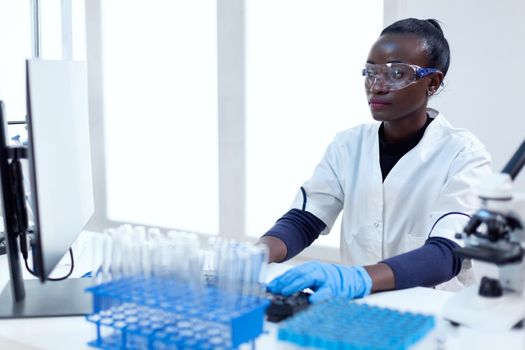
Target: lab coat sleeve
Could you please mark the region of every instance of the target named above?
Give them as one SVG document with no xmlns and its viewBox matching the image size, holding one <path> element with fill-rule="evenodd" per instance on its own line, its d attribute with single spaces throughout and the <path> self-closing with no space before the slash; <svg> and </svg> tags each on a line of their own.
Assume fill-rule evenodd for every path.
<svg viewBox="0 0 525 350">
<path fill-rule="evenodd" d="M 304 183 L 301 190 L 299 190 L 292 204 L 292 208 L 308 211 L 319 219 L 327 226 L 320 234 L 327 234 L 331 229 L 337 217 L 343 208 L 344 198 L 343 188 L 341 184 L 341 173 L 342 167 L 345 163 L 344 156 L 344 144 L 337 142 L 337 137 L 327 149 L 321 161 L 315 169 L 311 179 Z"/>
<path fill-rule="evenodd" d="M 455 234 L 462 231 L 470 216 L 479 208 L 480 202 L 477 196 L 477 187 L 479 183 L 491 173 L 491 160 L 490 156 L 483 146 L 479 145 L 463 151 L 458 154 L 451 165 L 449 171 L 448 176 L 442 188 L 435 204 L 430 214 L 428 237 L 444 237 L 454 241 L 461 246 L 465 245 L 462 241 L 455 238 Z"/>
</svg>

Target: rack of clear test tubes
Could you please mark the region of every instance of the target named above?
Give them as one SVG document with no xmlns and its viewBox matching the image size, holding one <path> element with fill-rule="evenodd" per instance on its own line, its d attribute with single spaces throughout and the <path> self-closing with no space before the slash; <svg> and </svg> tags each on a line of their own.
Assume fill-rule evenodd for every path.
<svg viewBox="0 0 525 350">
<path fill-rule="evenodd" d="M 352 302 L 347 299 L 334 299 L 324 303 L 313 305 L 308 309 L 298 314 L 293 318 L 283 322 L 278 331 L 278 339 L 301 346 L 318 349 L 337 350 L 341 349 L 350 350 L 404 350 L 409 348 L 427 335 L 435 326 L 435 320 L 433 316 L 400 311 L 361 303 Z"/>
<path fill-rule="evenodd" d="M 92 277 L 95 284 L 87 290 L 93 295 L 93 313 L 85 317 L 96 327 L 96 338 L 88 345 L 103 349 L 237 349 L 241 344 L 254 341 L 263 331 L 264 312 L 269 303 L 264 295 L 264 271 L 268 257 L 264 248 L 247 243 L 236 243 L 230 240 L 222 240 L 216 237 L 209 239 L 206 245 L 201 245 L 196 234 L 179 231 L 170 231 L 164 234 L 160 230 L 124 225 L 116 229 L 107 230 L 93 239 L 93 266 Z"/>
</svg>

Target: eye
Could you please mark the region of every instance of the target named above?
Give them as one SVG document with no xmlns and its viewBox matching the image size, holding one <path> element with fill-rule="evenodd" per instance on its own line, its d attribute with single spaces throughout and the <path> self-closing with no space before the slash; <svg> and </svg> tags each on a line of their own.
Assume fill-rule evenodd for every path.
<svg viewBox="0 0 525 350">
<path fill-rule="evenodd" d="M 390 70 L 389 75 L 390 79 L 393 80 L 403 80 L 405 77 L 405 72 L 403 69 L 395 67 L 394 67 Z"/>
<path fill-rule="evenodd" d="M 372 70 L 368 69 L 364 68 L 366 69 L 363 69 L 363 76 L 368 79 L 372 79 L 375 75 L 375 74 Z"/>
</svg>

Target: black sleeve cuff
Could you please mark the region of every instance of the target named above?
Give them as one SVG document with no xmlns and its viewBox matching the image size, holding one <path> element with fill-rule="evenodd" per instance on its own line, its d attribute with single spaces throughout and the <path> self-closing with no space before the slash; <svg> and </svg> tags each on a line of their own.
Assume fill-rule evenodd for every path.
<svg viewBox="0 0 525 350">
<path fill-rule="evenodd" d="M 388 265 L 393 271 L 395 278 L 395 289 L 401 289 L 419 286 L 431 287 L 447 281 L 456 276 L 461 269 L 462 259 L 453 255 L 453 249 L 460 246 L 451 240 L 443 237 L 430 237 L 421 248 L 387 259 L 381 262 Z"/>
<path fill-rule="evenodd" d="M 295 256 L 312 243 L 327 226 L 318 218 L 309 212 L 297 209 L 291 209 L 277 221 L 275 225 L 266 233 L 262 236 L 272 236 L 281 239 L 285 244 L 287 248 L 287 254 L 284 260 L 287 260 Z"/>
</svg>

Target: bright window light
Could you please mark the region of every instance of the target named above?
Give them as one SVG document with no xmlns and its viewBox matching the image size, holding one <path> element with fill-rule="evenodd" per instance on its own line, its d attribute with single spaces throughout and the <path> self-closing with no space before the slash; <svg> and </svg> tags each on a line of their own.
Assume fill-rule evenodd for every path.
<svg viewBox="0 0 525 350">
<path fill-rule="evenodd" d="M 381 31 L 383 24 L 383 0 L 356 1 L 340 0 L 247 0 L 246 34 L 247 116 L 247 233 L 251 236 L 259 236 L 268 230 L 278 218 L 287 211 L 296 193 L 304 181 L 308 180 L 330 142 L 338 132 L 372 120 L 366 100 L 361 72 L 371 46 Z M 340 224 L 336 222 L 331 234 L 321 239 L 320 244 L 336 247 L 339 243 Z"/>
<path fill-rule="evenodd" d="M 61 6 L 61 0 L 47 0 L 40 3 L 41 34 L 41 58 L 52 60 L 58 60 L 62 59 L 62 21 L 61 17 L 62 13 Z"/>
<path fill-rule="evenodd" d="M 85 61 L 87 56 L 86 49 L 86 28 L 85 5 L 85 0 L 72 0 L 72 18 L 73 56 L 73 60 Z"/>
<path fill-rule="evenodd" d="M 2 50 L 0 57 L 0 100 L 5 102 L 7 119 L 20 121 L 25 119 L 26 113 L 26 96 L 25 87 L 26 83 L 25 60 L 32 57 L 31 9 L 29 1 L 1 1 L 0 6 L 0 46 Z M 61 12 L 61 0 L 47 0 L 40 3 L 41 31 L 41 43 L 42 47 L 41 58 L 48 59 L 62 59 Z M 75 51 L 74 60 L 85 60 L 85 13 L 83 0 L 72 0 L 73 11 L 72 16 L 74 47 Z M 17 129 L 21 128 L 11 125 L 9 129 L 10 133 L 21 134 Z"/>
<path fill-rule="evenodd" d="M 6 115 L 9 120 L 16 120 L 20 121 L 25 119 L 26 112 L 25 83 L 25 60 L 31 56 L 31 33 L 29 1 L 2 1 L 0 4 L 0 45 L 2 54 L 0 56 L 0 99 L 5 103 L 6 109 Z"/>
<path fill-rule="evenodd" d="M 102 2 L 104 105 L 106 158 L 107 215 L 112 220 L 183 229 L 212 234 L 218 234 L 218 187 L 217 56 L 216 1 L 173 1 L 159 0 L 137 1 L 112 0 Z"/>
</svg>

